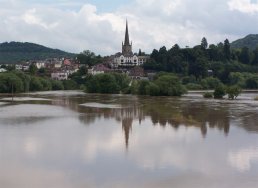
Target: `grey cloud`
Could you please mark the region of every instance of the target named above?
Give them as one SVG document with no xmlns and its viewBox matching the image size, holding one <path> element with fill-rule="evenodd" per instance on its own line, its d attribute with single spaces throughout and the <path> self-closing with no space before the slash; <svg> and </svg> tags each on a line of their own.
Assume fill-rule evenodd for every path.
<svg viewBox="0 0 258 188">
<path fill-rule="evenodd" d="M 231 41 L 251 33 L 257 33 L 258 27 L 256 24 L 258 20 L 257 13 L 250 14 L 235 10 L 230 9 L 228 1 L 222 0 L 198 0 L 194 1 L 190 0 L 135 0 L 111 13 L 99 13 L 96 7 L 89 4 L 85 4 L 78 9 L 63 9 L 63 5 L 57 5 L 63 2 L 59 0 L 56 4 L 25 3 L 15 0 L 10 1 L 4 0 L 0 0 L 1 4 L 0 11 L 0 41 L 26 41 L 39 43 L 51 47 L 77 53 L 87 49 L 103 55 L 113 54 L 120 50 L 125 28 L 125 19 L 128 18 L 129 24 L 130 37 L 133 42 L 133 48 L 136 53 L 140 47 L 144 51 L 151 52 L 153 48 L 158 48 L 164 45 L 169 48 L 176 43 L 182 47 L 186 46 L 192 46 L 200 43 L 202 37 L 206 37 L 209 43 L 217 43 L 223 41 L 227 38 Z M 77 5 L 82 2 L 77 1 L 73 5 Z M 25 20 L 25 14 L 30 14 Z M 63 1 L 67 5 L 70 1 Z"/>
</svg>

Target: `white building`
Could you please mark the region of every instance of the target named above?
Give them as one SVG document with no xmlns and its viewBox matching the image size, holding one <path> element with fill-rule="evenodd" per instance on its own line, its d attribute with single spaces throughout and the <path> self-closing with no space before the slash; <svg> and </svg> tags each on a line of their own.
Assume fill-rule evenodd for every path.
<svg viewBox="0 0 258 188">
<path fill-rule="evenodd" d="M 65 72 L 54 72 L 56 73 L 51 73 L 51 78 L 54 80 L 67 80 L 69 75 L 69 73 Z"/>
<path fill-rule="evenodd" d="M 35 63 L 35 65 L 38 69 L 43 68 L 45 68 L 45 62 L 43 61 L 39 61 Z"/>
<path fill-rule="evenodd" d="M 3 68 L 0 68 L 0 73 L 6 72 L 7 70 Z"/>
<path fill-rule="evenodd" d="M 88 74 L 95 75 L 100 74 L 107 73 L 111 71 L 109 68 L 102 64 L 97 64 L 99 65 L 94 66 L 90 69 L 88 69 Z"/>
</svg>

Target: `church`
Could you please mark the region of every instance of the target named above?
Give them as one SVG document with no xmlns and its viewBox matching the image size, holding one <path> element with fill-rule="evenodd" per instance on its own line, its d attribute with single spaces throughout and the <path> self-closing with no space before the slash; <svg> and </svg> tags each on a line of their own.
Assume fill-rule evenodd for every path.
<svg viewBox="0 0 258 188">
<path fill-rule="evenodd" d="M 129 37 L 128 23 L 126 20 L 126 24 L 125 37 L 124 42 L 122 42 L 122 52 L 117 53 L 114 58 L 113 63 L 113 67 L 117 68 L 120 67 L 130 67 L 139 66 L 146 62 L 149 57 L 149 56 L 144 55 L 135 53 L 133 53 L 132 48 L 132 42 L 130 42 Z"/>
</svg>

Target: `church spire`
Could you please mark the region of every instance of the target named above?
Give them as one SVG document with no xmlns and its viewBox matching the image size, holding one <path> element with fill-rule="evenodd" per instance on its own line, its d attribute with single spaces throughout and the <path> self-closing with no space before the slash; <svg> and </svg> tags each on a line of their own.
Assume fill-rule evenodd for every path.
<svg viewBox="0 0 258 188">
<path fill-rule="evenodd" d="M 132 52 L 132 43 L 130 44 L 129 38 L 128 23 L 126 19 L 126 25 L 125 38 L 124 42 L 122 46 L 122 54 L 125 55 L 130 55 L 134 54 Z"/>
<path fill-rule="evenodd" d="M 128 25 L 127 19 L 126 21 L 126 25 L 125 38 L 124 45 L 130 45 L 129 38 Z"/>
</svg>

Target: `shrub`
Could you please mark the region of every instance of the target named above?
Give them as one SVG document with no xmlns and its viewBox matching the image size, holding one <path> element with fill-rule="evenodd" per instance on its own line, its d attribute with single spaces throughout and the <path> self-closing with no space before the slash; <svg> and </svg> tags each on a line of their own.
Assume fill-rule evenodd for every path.
<svg viewBox="0 0 258 188">
<path fill-rule="evenodd" d="M 178 78 L 179 77 L 177 77 L 173 75 L 162 75 L 154 82 L 160 89 L 159 95 L 164 96 L 180 96 L 185 93 L 187 92 L 186 88 L 182 85 Z"/>
<path fill-rule="evenodd" d="M 258 101 L 258 96 L 257 96 L 253 99 L 256 100 Z"/>
<path fill-rule="evenodd" d="M 146 94 L 150 95 L 151 96 L 158 96 L 160 92 L 160 88 L 154 83 L 149 83 L 151 84 L 147 85 L 145 89 L 146 89 Z"/>
<path fill-rule="evenodd" d="M 33 76 L 31 77 L 30 86 L 30 91 L 42 91 L 44 87 L 42 83 L 41 84 L 41 80 L 37 77 Z"/>
<path fill-rule="evenodd" d="M 217 78 L 210 77 L 206 78 L 202 80 L 201 81 L 201 85 L 203 88 L 204 89 L 214 89 L 220 85 L 221 83 L 221 81 Z"/>
<path fill-rule="evenodd" d="M 57 80 L 51 80 L 52 86 L 52 90 L 64 90 L 64 87 L 62 82 Z"/>
<path fill-rule="evenodd" d="M 245 83 L 246 84 L 246 88 L 249 89 L 258 89 L 258 79 L 254 77 L 250 77 L 252 78 L 248 78 Z"/>
<path fill-rule="evenodd" d="M 214 93 L 213 92 L 214 98 L 219 99 L 223 98 L 223 95 L 224 97 L 226 93 L 225 88 L 223 84 L 220 84 L 220 85 L 216 87 Z"/>
<path fill-rule="evenodd" d="M 203 95 L 204 98 L 213 98 L 213 93 L 209 92 L 205 92 Z"/>
<path fill-rule="evenodd" d="M 187 89 L 190 90 L 202 90 L 203 88 L 200 84 L 190 83 L 189 82 L 186 86 Z"/>
<path fill-rule="evenodd" d="M 151 83 L 149 81 L 145 80 L 140 80 L 138 83 L 138 94 L 141 95 L 146 95 L 147 94 L 146 89 L 146 87 Z"/>
<path fill-rule="evenodd" d="M 78 84 L 73 80 L 65 80 L 63 81 L 64 89 L 67 90 L 74 90 L 78 89 Z"/>
<path fill-rule="evenodd" d="M 235 85 L 236 86 L 231 86 L 226 89 L 226 93 L 228 94 L 228 98 L 234 100 L 232 99 L 236 99 L 241 92 L 241 88 Z"/>
</svg>

